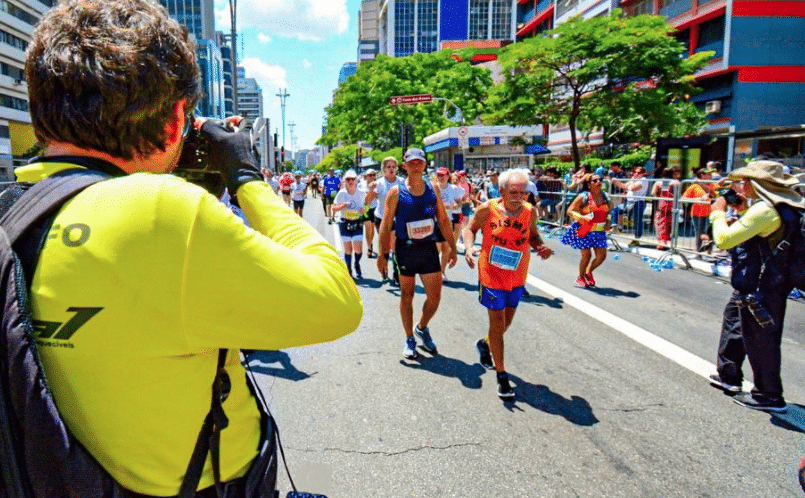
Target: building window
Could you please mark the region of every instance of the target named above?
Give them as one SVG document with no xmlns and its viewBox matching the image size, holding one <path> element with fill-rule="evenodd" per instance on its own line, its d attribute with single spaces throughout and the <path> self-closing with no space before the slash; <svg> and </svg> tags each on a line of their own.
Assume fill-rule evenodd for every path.
<svg viewBox="0 0 805 498">
<path fill-rule="evenodd" d="M 33 26 L 38 22 L 39 18 L 28 12 L 5 0 L 0 0 L 0 10 L 9 14 L 19 19 L 28 24 Z"/>
<path fill-rule="evenodd" d="M 489 15 L 489 0 L 471 0 L 469 7 L 469 40 L 481 40 L 488 39 Z"/>
<path fill-rule="evenodd" d="M 511 17 L 512 11 L 510 3 L 508 0 L 493 0 L 492 4 L 491 21 L 491 39 L 500 40 L 507 40 L 512 38 Z"/>
<path fill-rule="evenodd" d="M 9 95 L 0 94 L 0 106 L 20 111 L 28 112 L 28 101 L 14 97 L 8 96 Z"/>
<path fill-rule="evenodd" d="M 10 138 L 10 132 L 9 127 L 4 125 L 0 125 L 0 138 L 6 138 L 6 139 Z"/>
<path fill-rule="evenodd" d="M 437 26 L 438 18 L 437 2 L 434 0 L 419 0 L 418 5 L 418 52 L 427 53 L 436 52 L 438 43 L 438 30 Z"/>
<path fill-rule="evenodd" d="M 699 35 L 698 44 L 696 51 L 701 51 L 712 50 L 716 52 L 715 57 L 719 57 L 723 56 L 725 25 L 725 17 L 721 16 L 704 22 L 699 27 Z"/>
<path fill-rule="evenodd" d="M 23 81 L 25 78 L 24 70 L 8 64 L 4 62 L 0 62 L 0 74 L 19 80 Z"/>
<path fill-rule="evenodd" d="M 557 0 L 556 5 L 556 16 L 557 18 L 561 16 L 567 12 L 577 7 L 579 0 Z"/>
<path fill-rule="evenodd" d="M 20 50 L 25 51 L 29 43 L 24 40 L 18 37 L 4 31 L 0 30 L 0 41 Z"/>
<path fill-rule="evenodd" d="M 394 55 L 398 57 L 408 56 L 413 54 L 415 50 L 414 43 L 414 21 L 415 13 L 413 0 L 398 0 L 395 4 L 395 40 Z"/>
<path fill-rule="evenodd" d="M 632 16 L 635 16 L 643 14 L 654 14 L 654 0 L 642 0 L 637 2 L 631 6 L 630 11 Z"/>
</svg>

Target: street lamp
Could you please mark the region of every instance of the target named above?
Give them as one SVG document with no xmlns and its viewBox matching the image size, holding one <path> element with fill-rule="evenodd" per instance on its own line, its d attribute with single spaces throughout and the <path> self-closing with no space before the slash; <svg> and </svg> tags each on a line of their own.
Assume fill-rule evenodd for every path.
<svg viewBox="0 0 805 498">
<path fill-rule="evenodd" d="M 447 98 L 433 97 L 432 100 L 445 101 L 452 105 L 455 109 L 456 112 L 454 116 L 455 119 L 451 120 L 460 121 L 463 125 L 465 122 L 463 112 L 457 105 Z M 444 114 L 447 119 L 450 119 L 447 114 L 446 105 Z"/>
<path fill-rule="evenodd" d="M 232 81 L 233 115 L 238 115 L 238 86 L 236 40 L 236 14 L 237 0 L 229 0 L 229 4 L 231 21 L 231 35 L 230 39 L 231 43 L 231 53 Z"/>
</svg>

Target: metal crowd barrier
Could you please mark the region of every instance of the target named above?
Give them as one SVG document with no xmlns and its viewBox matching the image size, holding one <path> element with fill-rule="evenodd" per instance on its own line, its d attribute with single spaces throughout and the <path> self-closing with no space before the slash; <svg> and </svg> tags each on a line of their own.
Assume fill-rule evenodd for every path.
<svg viewBox="0 0 805 498">
<path fill-rule="evenodd" d="M 612 208 L 611 215 L 618 218 L 610 220 L 617 228 L 607 235 L 611 249 L 615 251 L 625 251 L 635 244 L 651 248 L 660 245 L 655 224 L 655 217 L 661 201 L 672 201 L 670 238 L 663 253 L 657 258 L 659 263 L 676 256 L 680 257 L 686 270 L 693 268 L 688 259 L 697 258 L 716 264 L 727 257 L 726 253 L 713 245 L 708 215 L 703 217 L 692 216 L 691 211 L 695 205 L 710 205 L 710 201 L 684 195 L 694 183 L 712 185 L 716 193 L 720 187 L 716 181 L 695 179 L 677 180 L 649 178 L 641 179 L 647 183 L 647 195 L 629 199 L 623 190 L 614 185 L 612 179 L 605 178 L 603 186 L 610 198 Z M 556 200 L 555 213 L 541 207 L 537 209 L 540 216 L 539 225 L 552 236 L 559 236 L 574 221 L 567 217 L 567 208 L 578 193 L 569 191 L 564 181 L 539 179 L 538 187 L 541 199 L 545 198 L 545 183 L 553 183 L 557 191 L 548 191 L 547 195 Z M 671 197 L 650 196 L 654 186 L 660 182 L 666 188 L 672 181 L 677 182 Z M 630 178 L 616 179 L 624 184 L 630 182 Z M 707 235 L 706 239 L 701 238 L 702 234 Z"/>
</svg>

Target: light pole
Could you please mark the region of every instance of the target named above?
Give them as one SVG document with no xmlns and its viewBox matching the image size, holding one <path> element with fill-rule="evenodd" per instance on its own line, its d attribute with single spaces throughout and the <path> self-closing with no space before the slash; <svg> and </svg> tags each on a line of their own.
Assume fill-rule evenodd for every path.
<svg viewBox="0 0 805 498">
<path fill-rule="evenodd" d="M 287 93 L 287 89 L 281 89 L 280 92 L 282 92 L 275 95 L 280 97 L 281 102 L 282 124 L 282 147 L 285 148 L 285 112 L 286 98 L 291 95 Z"/>
<path fill-rule="evenodd" d="M 294 154 L 294 160 L 296 160 L 295 153 L 295 147 L 294 128 L 297 124 L 292 121 L 291 120 L 288 124 L 290 137 L 291 147 L 291 152 L 293 156 Z"/>
<path fill-rule="evenodd" d="M 231 19 L 231 34 L 230 38 L 231 46 L 231 55 L 232 81 L 233 115 L 237 115 L 239 111 L 238 108 L 238 86 L 236 41 L 237 40 L 236 29 L 236 14 L 237 0 L 229 0 L 230 13 Z"/>
</svg>

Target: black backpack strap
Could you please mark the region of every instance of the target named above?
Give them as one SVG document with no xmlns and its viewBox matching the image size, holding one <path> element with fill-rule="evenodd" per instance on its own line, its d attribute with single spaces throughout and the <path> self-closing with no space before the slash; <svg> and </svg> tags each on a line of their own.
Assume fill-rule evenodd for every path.
<svg viewBox="0 0 805 498">
<path fill-rule="evenodd" d="M 220 440 L 221 430 L 227 427 L 228 419 L 225 414 L 222 405 L 231 391 L 231 383 L 225 368 L 225 363 L 228 349 L 219 349 L 216 375 L 212 389 L 211 407 L 203 423 L 192 455 L 188 465 L 178 498 L 191 498 L 195 496 L 208 453 L 210 454 L 216 489 L 218 496 L 222 496 L 222 490 L 220 476 Z"/>
<path fill-rule="evenodd" d="M 99 181 L 109 178 L 105 173 L 79 168 L 62 171 L 39 182 L 33 186 L 17 200 L 11 208 L 0 220 L 0 224 L 6 231 L 9 241 L 13 245 L 27 229 L 37 223 L 41 222 L 60 208 L 63 203 L 85 188 Z"/>
</svg>

